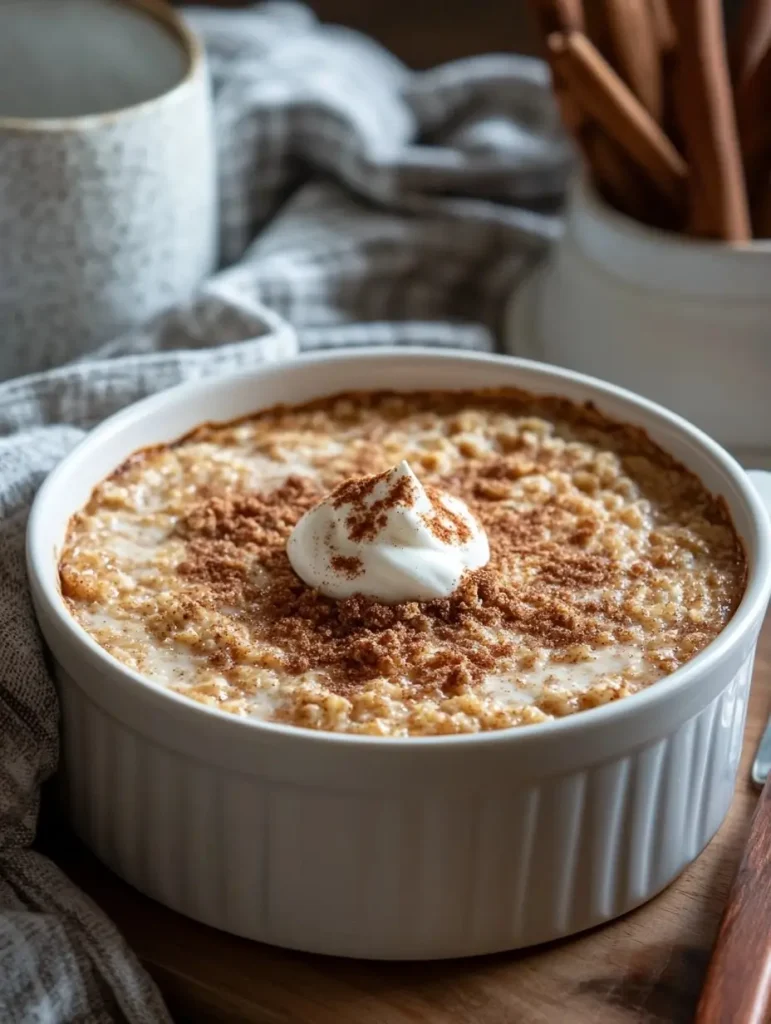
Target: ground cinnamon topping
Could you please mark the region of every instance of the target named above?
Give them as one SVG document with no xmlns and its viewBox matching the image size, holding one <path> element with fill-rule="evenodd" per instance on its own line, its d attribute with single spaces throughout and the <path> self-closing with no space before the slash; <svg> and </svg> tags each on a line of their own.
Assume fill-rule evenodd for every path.
<svg viewBox="0 0 771 1024">
<path fill-rule="evenodd" d="M 362 560 L 358 557 L 354 556 L 346 556 L 336 555 L 331 558 L 330 563 L 334 571 L 353 579 L 362 574 L 364 568 Z"/>
<path fill-rule="evenodd" d="M 216 602 L 247 607 L 250 631 L 269 645 L 285 670 L 294 674 L 322 671 L 332 692 L 349 696 L 361 682 L 374 678 L 398 679 L 407 675 L 416 687 L 451 692 L 460 684 L 478 682 L 503 658 L 513 655 L 525 640 L 541 648 L 553 649 L 574 644 L 593 644 L 609 626 L 625 626 L 631 619 L 622 605 L 609 600 L 575 602 L 577 592 L 614 586 L 623 567 L 610 555 L 584 552 L 585 534 L 595 528 L 589 522 L 576 532 L 571 513 L 558 498 L 520 512 L 478 497 L 475 477 L 466 473 L 443 480 L 443 489 L 475 494 L 469 505 L 487 533 L 492 557 L 487 567 L 467 573 L 449 599 L 386 606 L 361 595 L 342 600 L 328 598 L 307 587 L 291 569 L 284 548 L 293 527 L 315 494 L 306 481 L 291 476 L 283 486 L 267 494 L 226 502 L 219 498 L 208 499 L 180 523 L 180 532 L 187 538 L 189 558 L 178 571 L 203 583 Z M 343 485 L 337 493 L 341 504 L 371 493 L 371 479 Z M 256 563 L 272 572 L 268 585 L 250 585 L 248 567 Z M 395 487 L 389 498 L 393 503 L 409 501 L 407 490 Z M 375 527 L 361 515 L 354 524 L 357 531 Z M 517 563 L 528 565 L 528 579 L 520 579 Z M 451 537 L 458 533 L 454 524 L 446 530 Z M 380 502 L 374 517 L 384 514 Z"/>
<path fill-rule="evenodd" d="M 349 538 L 352 542 L 373 541 L 388 524 L 388 512 L 397 507 L 409 508 L 415 504 L 417 496 L 413 482 L 407 477 L 400 477 L 394 480 L 383 498 L 375 501 L 369 500 L 373 492 L 379 484 L 387 482 L 392 470 L 381 473 L 345 481 L 332 492 L 329 499 L 334 508 L 339 508 L 348 504 L 352 505 L 346 520 Z M 436 538 L 447 544 L 466 544 L 471 537 L 471 530 L 465 520 L 443 502 L 441 492 L 436 487 L 426 486 L 425 491 L 431 505 L 431 512 L 420 515 L 422 520 Z M 360 572 L 360 566 L 356 566 L 356 572 Z M 333 568 L 337 567 L 333 559 Z"/>
<path fill-rule="evenodd" d="M 443 502 L 441 491 L 434 487 L 427 486 L 425 490 L 432 507 L 432 512 L 422 516 L 422 520 L 436 538 L 444 543 L 462 545 L 468 542 L 471 537 L 471 529 L 466 521 Z"/>
<path fill-rule="evenodd" d="M 393 482 L 383 498 L 367 503 L 368 499 L 378 484 L 385 482 L 391 471 L 387 471 L 383 473 L 346 481 L 337 488 L 330 497 L 331 504 L 336 508 L 350 503 L 351 509 L 346 520 L 349 539 L 353 542 L 372 541 L 376 539 L 379 532 L 387 526 L 389 511 L 398 506 L 409 507 L 414 504 L 416 495 L 412 481 L 407 477 L 401 477 Z"/>
<path fill-rule="evenodd" d="M 268 412 L 238 424 L 203 427 L 178 444 L 133 457 L 97 490 L 83 513 L 73 520 L 61 568 L 62 588 L 76 613 L 106 648 L 150 675 L 158 657 L 191 658 L 197 674 L 182 690 L 192 697 L 241 714 L 278 686 L 270 715 L 297 725 L 373 733 L 423 734 L 503 727 L 565 714 L 634 692 L 692 657 L 723 627 L 738 602 L 744 586 L 744 555 L 723 505 L 640 431 L 608 422 L 595 409 L 509 392 L 350 395 Z M 385 605 L 360 595 L 334 601 L 307 587 L 291 569 L 285 542 L 299 519 L 331 490 L 334 507 L 351 506 L 345 521 L 352 541 L 373 540 L 385 525 L 389 509 L 416 501 L 410 478 L 398 478 L 379 501 L 371 501 L 373 490 L 399 460 L 408 459 L 432 503 L 424 523 L 445 543 L 466 543 L 470 527 L 441 500 L 442 492 L 462 498 L 488 537 L 491 559 L 484 568 L 466 573 L 450 599 Z M 146 572 L 140 560 L 132 571 L 115 538 L 150 528 L 161 538 Z M 532 695 L 509 705 L 484 695 L 501 675 Z M 335 557 L 333 569 L 353 579 L 364 570 L 359 558 Z M 159 512 L 147 512 L 145 472 L 155 473 Z M 326 442 L 338 429 L 346 438 L 342 454 Z M 562 684 L 571 672 L 586 681 L 575 693 Z M 284 476 L 261 487 L 265 472 L 283 466 Z M 211 460 L 212 444 L 234 458 Z M 98 626 L 108 611 L 115 616 L 115 628 Z"/>
</svg>

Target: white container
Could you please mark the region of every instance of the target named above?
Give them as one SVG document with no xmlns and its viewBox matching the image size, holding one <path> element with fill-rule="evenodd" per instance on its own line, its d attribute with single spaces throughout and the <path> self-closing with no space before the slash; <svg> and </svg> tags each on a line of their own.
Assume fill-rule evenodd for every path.
<svg viewBox="0 0 771 1024">
<path fill-rule="evenodd" d="M 167 3 L 153 0 L 0 0 L 0 379 L 41 370 L 79 357 L 175 304 L 186 301 L 217 262 L 216 169 L 209 80 L 202 49 Z"/>
<path fill-rule="evenodd" d="M 701 241 L 648 228 L 607 206 L 583 180 L 576 181 L 568 203 L 564 234 L 548 258 L 514 295 L 508 314 L 506 349 L 515 355 L 528 356 L 606 379 L 666 405 L 691 420 L 748 463 L 771 458 L 771 241 L 756 241 L 743 246 Z"/>
<path fill-rule="evenodd" d="M 172 908 L 215 927 L 281 946 L 342 956 L 423 959 L 480 954 L 544 942 L 602 923 L 648 900 L 672 881 L 705 846 L 722 822 L 733 795 L 756 641 L 771 589 L 771 546 L 766 509 L 743 469 L 711 440 L 678 417 L 615 387 L 542 365 L 496 357 L 395 349 L 320 354 L 230 378 L 184 385 L 136 404 L 103 423 L 51 474 L 37 496 L 29 521 L 28 562 L 34 605 L 54 660 L 63 705 L 63 751 L 70 815 L 78 833 L 106 864 L 137 888 Z M 750 571 L 746 595 L 729 625 L 711 645 L 681 669 L 640 694 L 551 723 L 479 735 L 394 739 L 320 733 L 230 716 L 163 689 L 114 661 L 72 618 L 59 595 L 57 561 L 68 519 L 103 477 L 139 446 L 172 440 L 204 420 L 226 420 L 275 404 L 373 385 L 400 390 L 514 385 L 579 401 L 590 399 L 607 415 L 642 427 L 725 499 L 748 552 Z M 771 497 L 770 476 L 759 474 Z"/>
</svg>

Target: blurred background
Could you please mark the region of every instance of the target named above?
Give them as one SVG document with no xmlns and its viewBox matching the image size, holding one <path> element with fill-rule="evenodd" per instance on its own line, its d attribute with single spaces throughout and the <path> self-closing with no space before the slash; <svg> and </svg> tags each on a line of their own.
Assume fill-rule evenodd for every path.
<svg viewBox="0 0 771 1024">
<path fill-rule="evenodd" d="M 410 66 L 419 69 L 461 57 L 493 51 L 511 51 L 540 56 L 542 49 L 528 2 L 524 0 L 502 3 L 498 0 L 304 0 L 322 20 L 346 25 L 364 32 L 375 38 Z M 234 0 L 204 0 L 198 5 L 226 7 L 250 6 L 250 2 Z M 732 23 L 743 0 L 724 0 L 723 6 L 728 22 Z M 196 5 L 199 0 L 186 0 L 186 5 Z"/>
<path fill-rule="evenodd" d="M 346 25 L 360 30 L 375 38 L 410 66 L 417 69 L 461 57 L 493 51 L 513 51 L 534 54 L 540 50 L 537 34 L 527 4 L 522 0 L 504 4 L 497 0 L 308 0 L 308 4 L 322 20 Z M 248 5 L 226 0 L 206 0 L 206 6 L 234 7 Z"/>
</svg>

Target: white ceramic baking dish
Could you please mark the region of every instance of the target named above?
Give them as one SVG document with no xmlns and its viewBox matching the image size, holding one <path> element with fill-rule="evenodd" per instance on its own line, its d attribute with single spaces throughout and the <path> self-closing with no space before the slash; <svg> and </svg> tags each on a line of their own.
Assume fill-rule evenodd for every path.
<svg viewBox="0 0 771 1024">
<path fill-rule="evenodd" d="M 315 355 L 232 378 L 187 384 L 143 401 L 104 422 L 53 472 L 38 493 L 29 521 L 28 558 L 33 599 L 60 683 L 66 794 L 75 830 L 106 864 L 143 892 L 193 918 L 244 936 L 296 949 L 367 958 L 440 958 L 486 953 L 544 942 L 599 924 L 645 902 L 671 882 L 708 843 L 725 816 L 734 788 L 755 645 L 771 589 L 769 525 L 763 503 L 743 470 L 717 444 L 684 421 L 633 394 L 566 371 L 506 358 L 422 351 L 380 350 Z M 590 399 L 609 416 L 640 426 L 725 499 L 748 552 L 750 571 L 746 595 L 726 630 L 690 663 L 641 694 L 552 723 L 480 735 L 395 740 L 318 733 L 231 717 L 169 692 L 113 661 L 71 618 L 59 595 L 57 558 L 69 516 L 85 502 L 93 486 L 138 447 L 175 438 L 203 420 L 227 420 L 281 401 L 300 401 L 350 388 L 469 388 L 511 384 L 580 401 Z M 771 495 L 770 475 L 756 481 Z"/>
</svg>

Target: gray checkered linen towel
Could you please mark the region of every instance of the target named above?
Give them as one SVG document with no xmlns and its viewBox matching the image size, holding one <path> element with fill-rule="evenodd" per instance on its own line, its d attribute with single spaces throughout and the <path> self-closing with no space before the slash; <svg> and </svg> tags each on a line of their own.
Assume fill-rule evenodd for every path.
<svg viewBox="0 0 771 1024">
<path fill-rule="evenodd" d="M 230 372 L 309 349 L 346 345 L 417 344 L 492 350 L 506 297 L 559 229 L 554 212 L 568 168 L 569 152 L 557 132 L 543 65 L 512 56 L 490 56 L 456 62 L 425 73 L 413 73 L 369 40 L 344 29 L 320 26 L 308 10 L 295 4 L 269 4 L 237 13 L 195 9 L 188 18 L 206 40 L 214 83 L 220 172 L 222 269 L 184 306 L 163 315 L 143 330 L 105 343 L 85 360 L 58 353 L 59 368 L 0 384 L 0 617 L 3 623 L 0 667 L 0 1021 L 168 1021 L 160 995 L 112 924 L 53 864 L 33 849 L 41 785 L 57 767 L 57 701 L 27 593 L 23 548 L 28 506 L 41 479 L 95 423 L 132 401 L 185 379 Z"/>
</svg>

